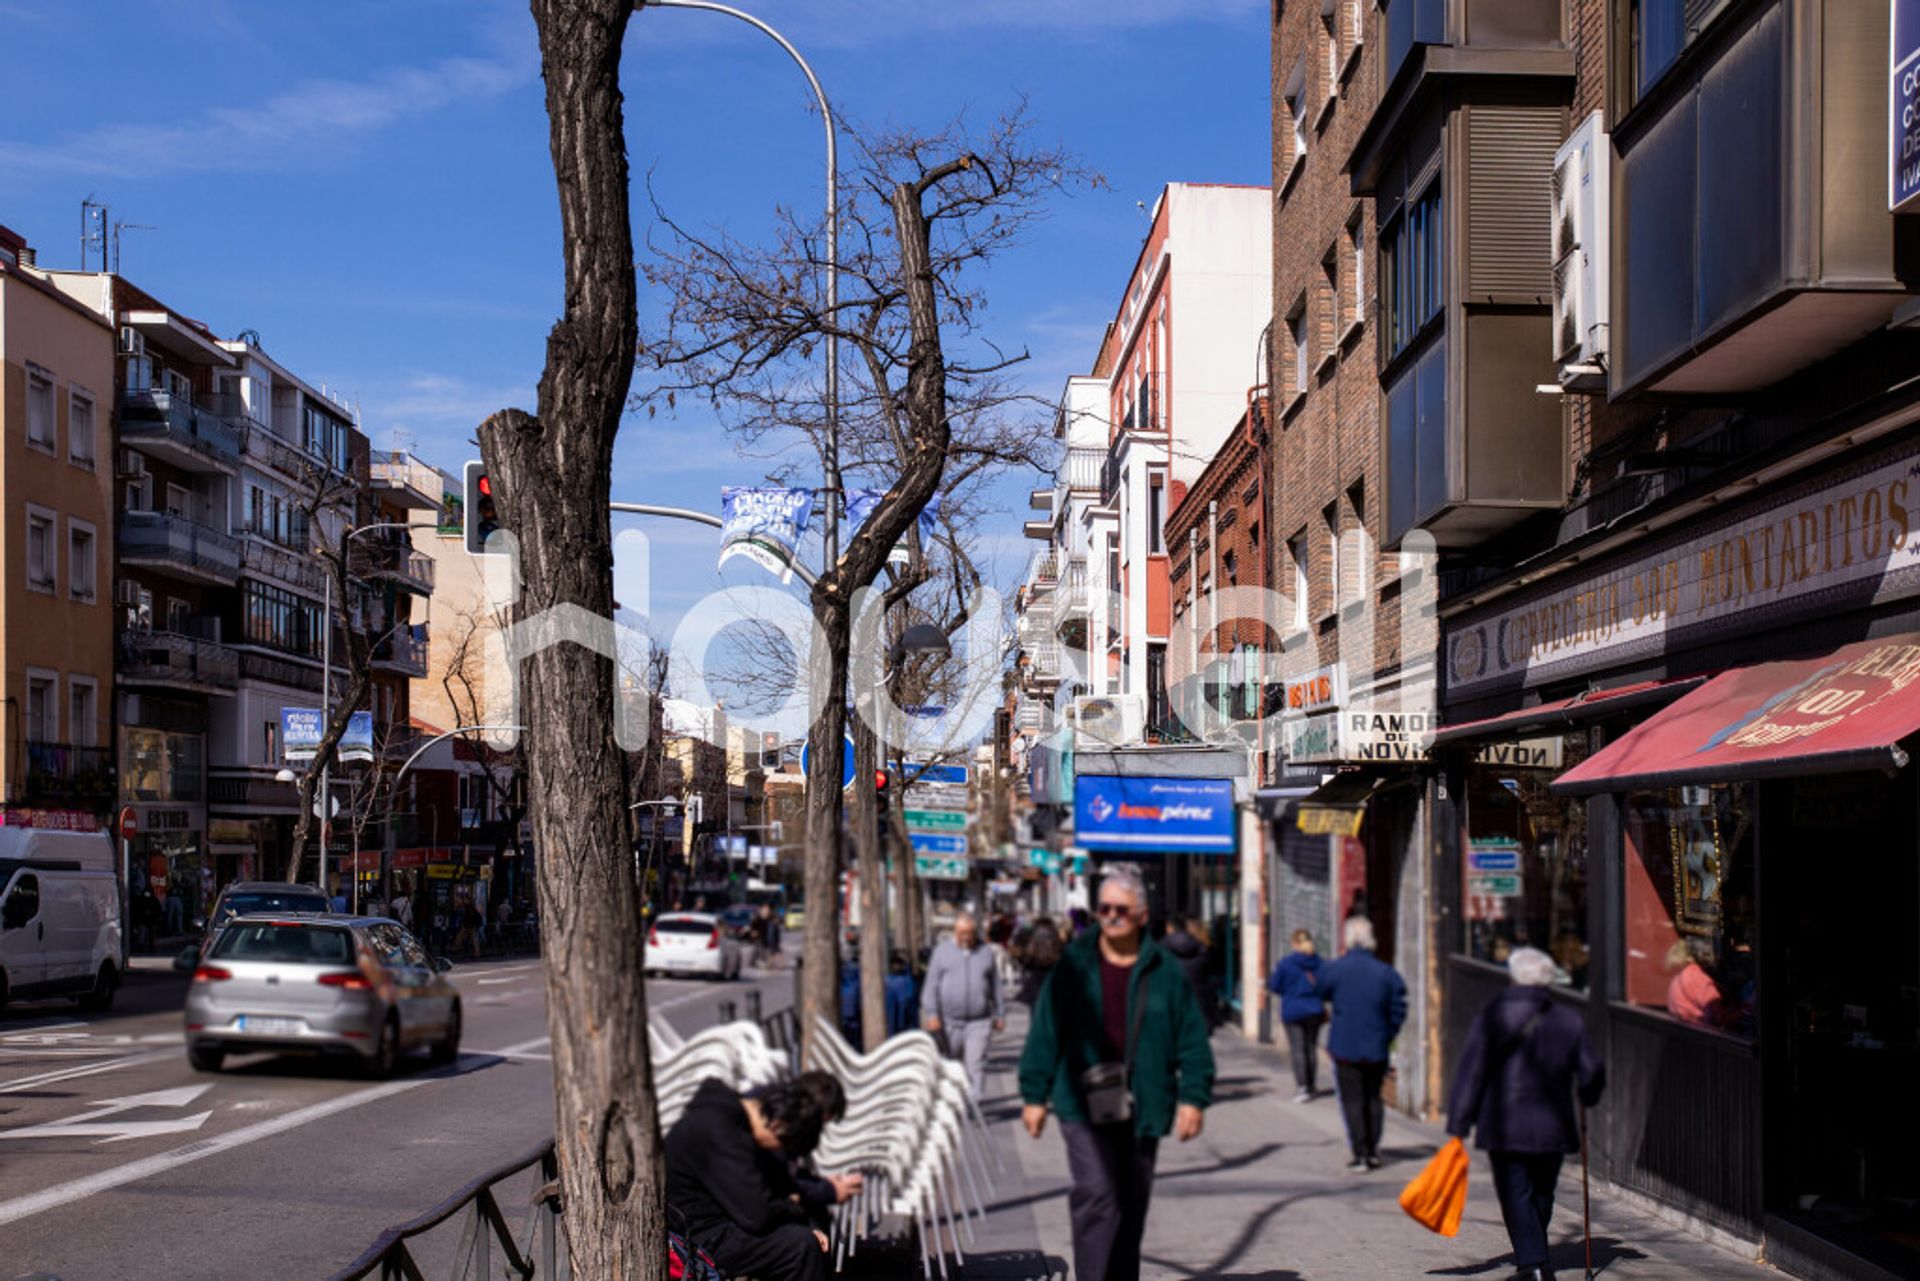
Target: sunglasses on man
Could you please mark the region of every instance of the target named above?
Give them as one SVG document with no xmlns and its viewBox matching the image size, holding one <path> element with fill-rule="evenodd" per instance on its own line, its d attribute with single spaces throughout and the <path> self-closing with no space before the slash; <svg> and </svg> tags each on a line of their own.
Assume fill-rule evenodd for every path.
<svg viewBox="0 0 1920 1281">
<path fill-rule="evenodd" d="M 1102 918 L 1119 918 L 1131 915 L 1133 911 L 1130 905 L 1113 903 L 1100 903 L 1095 909 L 1095 914 Z"/>
</svg>

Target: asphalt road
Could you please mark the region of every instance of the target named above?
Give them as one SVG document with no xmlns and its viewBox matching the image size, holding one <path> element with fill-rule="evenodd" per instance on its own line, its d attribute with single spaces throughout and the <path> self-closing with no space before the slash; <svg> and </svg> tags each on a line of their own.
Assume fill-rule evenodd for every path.
<svg viewBox="0 0 1920 1281">
<path fill-rule="evenodd" d="M 110 1015 L 84 1015 L 64 1000 L 13 1006 L 0 1013 L 0 1279 L 41 1272 L 69 1281 L 324 1277 L 351 1260 L 384 1228 L 415 1217 L 477 1175 L 529 1151 L 552 1135 L 551 1069 L 541 966 L 535 959 L 458 966 L 451 974 L 462 991 L 465 1047 L 456 1065 L 433 1069 L 423 1056 L 408 1059 L 392 1081 L 374 1082 L 326 1061 L 262 1056 L 234 1060 L 218 1075 L 195 1074 L 185 1062 L 180 1023 L 185 980 L 164 970 L 135 971 Z M 791 1004 L 792 971 L 748 971 L 740 981 L 652 980 L 651 1005 L 685 1033 L 714 1023 L 717 1003 L 761 988 L 766 1014 Z M 517 1220 L 525 1196 L 507 1210 Z"/>
</svg>

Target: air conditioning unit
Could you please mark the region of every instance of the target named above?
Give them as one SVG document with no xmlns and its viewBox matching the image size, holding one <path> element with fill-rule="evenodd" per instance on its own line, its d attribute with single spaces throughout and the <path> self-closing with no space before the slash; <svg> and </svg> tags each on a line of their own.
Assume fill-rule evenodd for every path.
<svg viewBox="0 0 1920 1281">
<path fill-rule="evenodd" d="M 148 474 L 147 462 L 144 456 L 135 450 L 123 449 L 118 452 L 116 474 L 120 478 L 139 478 Z"/>
<path fill-rule="evenodd" d="M 119 330 L 118 354 L 142 357 L 146 356 L 146 347 L 144 335 L 131 326 L 122 326 Z"/>
<path fill-rule="evenodd" d="M 1094 746 L 1120 746 L 1140 743 L 1144 738 L 1145 707 L 1143 698 L 1135 696 L 1116 695 L 1112 696 L 1086 696 L 1073 699 L 1069 715 L 1077 747 Z"/>
<path fill-rule="evenodd" d="M 1552 233 L 1552 355 L 1560 367 L 1563 386 L 1602 374 L 1607 357 L 1610 290 L 1609 220 L 1610 202 L 1610 145 L 1601 114 L 1596 111 L 1578 126 L 1556 154 L 1551 181 Z"/>
</svg>

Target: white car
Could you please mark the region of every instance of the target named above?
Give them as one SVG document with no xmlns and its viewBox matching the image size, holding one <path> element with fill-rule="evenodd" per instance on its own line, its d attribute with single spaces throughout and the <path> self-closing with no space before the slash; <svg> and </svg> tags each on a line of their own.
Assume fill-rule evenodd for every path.
<svg viewBox="0 0 1920 1281">
<path fill-rule="evenodd" d="M 649 931 L 643 968 L 648 973 L 700 976 L 726 980 L 738 978 L 742 967 L 742 950 L 738 941 L 729 936 L 717 916 L 704 913 L 669 913 L 656 918 Z"/>
</svg>

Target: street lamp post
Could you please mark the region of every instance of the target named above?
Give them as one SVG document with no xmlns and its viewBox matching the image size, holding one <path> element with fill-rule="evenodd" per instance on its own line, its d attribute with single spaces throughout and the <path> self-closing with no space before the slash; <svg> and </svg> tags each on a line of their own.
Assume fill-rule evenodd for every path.
<svg viewBox="0 0 1920 1281">
<path fill-rule="evenodd" d="M 739 9 L 709 0 L 635 0 L 635 8 L 679 8 L 712 11 L 744 21 L 776 41 L 800 68 L 814 94 L 823 119 L 825 133 L 826 189 L 826 261 L 823 268 L 826 312 L 830 330 L 826 343 L 824 489 L 827 499 L 824 534 L 824 568 L 830 572 L 839 560 L 841 477 L 839 454 L 839 365 L 837 336 L 832 331 L 837 325 L 839 256 L 838 249 L 837 149 L 835 121 L 820 82 L 806 60 L 782 34 L 762 20 Z"/>
</svg>

